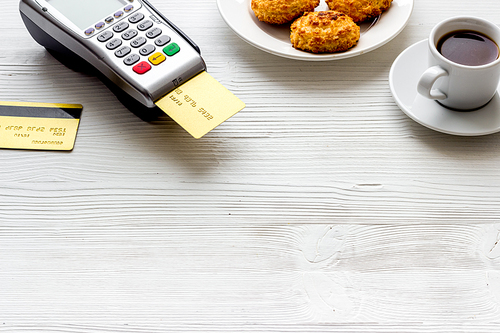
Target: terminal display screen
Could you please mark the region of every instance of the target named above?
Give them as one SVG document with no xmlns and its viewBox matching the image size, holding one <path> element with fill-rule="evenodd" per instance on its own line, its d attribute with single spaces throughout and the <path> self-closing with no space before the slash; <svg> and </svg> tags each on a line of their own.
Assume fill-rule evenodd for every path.
<svg viewBox="0 0 500 333">
<path fill-rule="evenodd" d="M 121 9 L 127 4 L 127 0 L 87 0 L 83 1 L 79 0 L 46 0 L 48 4 L 52 5 L 57 10 L 78 27 L 83 30 L 95 24 L 111 14 Z"/>
</svg>

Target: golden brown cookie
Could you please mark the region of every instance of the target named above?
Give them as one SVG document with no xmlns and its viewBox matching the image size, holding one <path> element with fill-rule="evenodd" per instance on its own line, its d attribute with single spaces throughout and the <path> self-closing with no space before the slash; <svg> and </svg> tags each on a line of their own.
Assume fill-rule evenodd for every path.
<svg viewBox="0 0 500 333">
<path fill-rule="evenodd" d="M 343 13 L 351 17 L 356 22 L 362 22 L 379 15 L 390 7 L 392 0 L 325 0 L 330 10 L 338 11 Z"/>
<path fill-rule="evenodd" d="M 360 28 L 348 15 L 334 11 L 320 11 L 316 12 L 310 12 L 292 22 L 290 38 L 294 48 L 316 53 L 330 53 L 346 51 L 355 45 L 360 37 Z"/>
<path fill-rule="evenodd" d="M 273 24 L 282 24 L 293 21 L 296 18 L 300 16 L 305 12 L 312 11 L 320 4 L 320 0 L 251 0 L 251 7 L 257 18 L 261 21 Z"/>
</svg>

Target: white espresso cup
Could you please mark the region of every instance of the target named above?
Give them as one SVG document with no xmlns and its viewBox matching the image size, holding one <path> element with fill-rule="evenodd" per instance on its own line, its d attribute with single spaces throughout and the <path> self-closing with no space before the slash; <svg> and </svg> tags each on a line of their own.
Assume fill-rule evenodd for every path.
<svg viewBox="0 0 500 333">
<path fill-rule="evenodd" d="M 453 33 L 469 31 L 479 33 L 487 37 L 496 44 L 497 48 L 500 43 L 500 27 L 482 18 L 464 16 L 450 18 L 441 22 L 432 29 L 428 41 L 428 63 L 430 67 L 422 74 L 417 87 L 418 93 L 427 98 L 435 100 L 446 107 L 462 111 L 475 110 L 487 104 L 496 94 L 500 78 L 500 57 L 488 63 L 479 65 L 466 65 L 452 61 L 439 52 L 438 47 L 446 37 Z"/>
</svg>

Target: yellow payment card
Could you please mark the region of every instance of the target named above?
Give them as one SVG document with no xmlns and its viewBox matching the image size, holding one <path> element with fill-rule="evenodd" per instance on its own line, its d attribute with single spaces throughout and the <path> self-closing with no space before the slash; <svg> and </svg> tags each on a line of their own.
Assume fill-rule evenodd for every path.
<svg viewBox="0 0 500 333">
<path fill-rule="evenodd" d="M 22 149 L 45 150 L 72 150 L 74 145 L 83 107 L 79 104 L 62 104 L 0 101 L 0 148 Z"/>
<path fill-rule="evenodd" d="M 166 95 L 155 104 L 194 137 L 198 139 L 244 108 L 246 105 L 221 84 L 206 72 L 202 72 Z"/>
</svg>

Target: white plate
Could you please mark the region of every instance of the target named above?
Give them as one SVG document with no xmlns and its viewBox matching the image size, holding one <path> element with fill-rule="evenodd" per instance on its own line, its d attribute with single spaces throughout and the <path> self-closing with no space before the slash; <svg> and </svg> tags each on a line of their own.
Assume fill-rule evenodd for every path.
<svg viewBox="0 0 500 333">
<path fill-rule="evenodd" d="M 392 65 L 389 76 L 389 80 L 390 88 L 396 102 L 405 114 L 418 123 L 431 129 L 448 134 L 464 136 L 474 136 L 485 135 L 495 133 L 500 131 L 500 98 L 498 92 L 490 102 L 482 108 L 474 111 L 453 111 L 442 106 L 435 101 L 426 98 L 418 94 L 417 89 L 417 85 L 421 75 L 428 67 L 427 62 L 427 53 L 428 51 L 427 40 L 423 40 L 409 47 L 398 56 Z"/>
<path fill-rule="evenodd" d="M 412 13 L 414 0 L 393 0 L 392 5 L 370 29 L 371 22 L 361 24 L 361 36 L 357 45 L 346 52 L 330 54 L 316 54 L 294 49 L 290 41 L 290 23 L 278 26 L 260 22 L 256 17 L 251 8 L 251 0 L 217 0 L 219 12 L 227 24 L 237 35 L 250 44 L 269 53 L 287 58 L 311 61 L 321 61 L 342 59 L 357 56 L 373 50 L 387 43 L 399 34 L 405 27 Z M 323 0 L 315 10 L 329 10 Z"/>
</svg>

